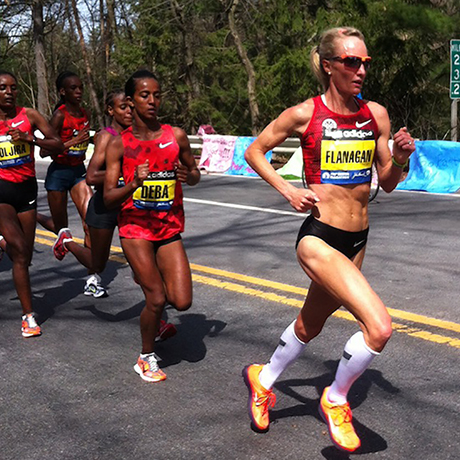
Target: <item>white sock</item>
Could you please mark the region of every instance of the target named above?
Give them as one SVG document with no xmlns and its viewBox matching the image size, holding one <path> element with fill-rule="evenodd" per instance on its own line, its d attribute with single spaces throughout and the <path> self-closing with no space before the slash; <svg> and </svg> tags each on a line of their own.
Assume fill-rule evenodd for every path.
<svg viewBox="0 0 460 460">
<path fill-rule="evenodd" d="M 281 374 L 290 364 L 294 362 L 306 346 L 304 342 L 300 341 L 296 335 L 294 329 L 295 319 L 286 329 L 281 336 L 279 344 L 268 363 L 263 368 L 259 375 L 259 380 L 262 386 L 267 389 L 271 389 L 278 378 Z"/>
<path fill-rule="evenodd" d="M 375 357 L 380 354 L 369 347 L 365 342 L 363 332 L 359 331 L 350 338 L 346 344 L 344 350 L 343 355 L 339 363 L 334 382 L 332 384 L 328 393 L 328 398 L 330 402 L 342 405 L 347 402 L 347 395 L 352 385 L 357 379 L 367 368 Z"/>
<path fill-rule="evenodd" d="M 94 282 L 95 279 L 98 285 L 99 284 L 101 283 L 101 278 L 97 273 L 93 273 L 87 277 L 87 284 Z"/>
</svg>

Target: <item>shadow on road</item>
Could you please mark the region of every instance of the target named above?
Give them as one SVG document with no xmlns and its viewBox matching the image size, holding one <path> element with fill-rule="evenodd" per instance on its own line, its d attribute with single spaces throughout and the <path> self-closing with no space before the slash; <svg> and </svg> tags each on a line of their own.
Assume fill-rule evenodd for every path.
<svg viewBox="0 0 460 460">
<path fill-rule="evenodd" d="M 324 388 L 330 384 L 334 377 L 334 373 L 339 361 L 330 360 L 323 364 L 331 371 L 310 379 L 292 379 L 279 382 L 275 385 L 275 389 L 301 403 L 285 409 L 271 411 L 269 418 L 273 421 L 287 417 L 312 416 L 323 423 L 318 411 L 319 400 Z M 381 372 L 373 369 L 368 369 L 353 386 L 349 394 L 349 401 L 352 409 L 360 406 L 367 398 L 368 393 L 372 385 L 376 385 L 384 391 L 392 395 L 398 394 L 400 390 L 383 377 Z M 354 416 L 353 423 L 356 431 L 362 442 L 361 446 L 355 454 L 373 453 L 386 450 L 388 446 L 384 438 L 361 423 Z M 337 460 L 349 458 L 349 454 L 338 450 L 334 447 L 328 447 L 322 451 L 322 455 L 329 460 Z M 319 397 L 314 399 L 305 397 L 295 389 L 314 386 Z M 323 431 L 327 432 L 325 424 Z"/>
</svg>

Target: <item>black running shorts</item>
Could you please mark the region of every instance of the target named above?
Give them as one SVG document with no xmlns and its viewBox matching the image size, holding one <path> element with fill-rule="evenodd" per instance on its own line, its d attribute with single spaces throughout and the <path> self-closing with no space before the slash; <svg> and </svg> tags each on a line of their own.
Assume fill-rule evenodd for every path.
<svg viewBox="0 0 460 460">
<path fill-rule="evenodd" d="M 329 245 L 343 254 L 350 259 L 354 257 L 360 250 L 364 248 L 367 242 L 369 228 L 358 232 L 351 232 L 339 229 L 323 223 L 310 215 L 304 222 L 300 228 L 296 243 L 296 248 L 303 237 L 311 235 L 320 238 Z"/>
<path fill-rule="evenodd" d="M 119 208 L 111 209 L 107 209 L 104 203 L 103 197 L 103 193 L 97 190 L 91 198 L 88 205 L 86 217 L 86 224 L 91 227 L 99 229 L 114 229 L 117 225 L 117 219 L 119 211 Z"/>
<path fill-rule="evenodd" d="M 2 180 L 0 180 L 0 204 L 8 204 L 14 207 L 17 213 L 20 213 L 32 210 L 37 208 L 37 198 L 38 190 L 36 178 L 31 178 L 19 183 Z"/>
</svg>

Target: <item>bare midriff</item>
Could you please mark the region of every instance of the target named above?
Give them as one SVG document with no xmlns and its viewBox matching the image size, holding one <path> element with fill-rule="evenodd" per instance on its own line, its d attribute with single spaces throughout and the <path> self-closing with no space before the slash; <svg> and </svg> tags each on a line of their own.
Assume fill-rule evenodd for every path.
<svg viewBox="0 0 460 460">
<path fill-rule="evenodd" d="M 363 230 L 369 227 L 368 210 L 368 199 L 370 187 L 369 183 L 346 185 L 323 184 L 311 184 L 309 187 L 318 197 L 320 201 L 312 209 L 312 215 L 320 221 L 326 224 L 345 231 L 356 232 Z"/>
</svg>

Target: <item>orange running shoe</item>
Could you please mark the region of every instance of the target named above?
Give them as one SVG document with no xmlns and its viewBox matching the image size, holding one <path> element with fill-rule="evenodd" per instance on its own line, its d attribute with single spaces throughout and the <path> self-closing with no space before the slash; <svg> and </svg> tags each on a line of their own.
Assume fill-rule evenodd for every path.
<svg viewBox="0 0 460 460">
<path fill-rule="evenodd" d="M 248 407 L 249 416 L 252 422 L 253 427 L 259 431 L 264 432 L 269 430 L 269 416 L 268 411 L 269 407 L 273 407 L 276 401 L 276 397 L 272 390 L 267 390 L 260 384 L 259 375 L 264 365 L 254 364 L 245 367 L 242 373 L 245 383 L 249 390 Z"/>
<path fill-rule="evenodd" d="M 352 412 L 348 403 L 341 405 L 330 403 L 327 397 L 330 387 L 326 387 L 323 392 L 320 402 L 319 408 L 319 412 L 321 416 L 326 423 L 328 427 L 330 437 L 335 446 L 339 449 L 348 452 L 352 452 L 359 448 L 361 444 L 360 440 L 356 433 L 352 424 Z"/>
<path fill-rule="evenodd" d="M 158 382 L 166 379 L 166 374 L 159 368 L 155 354 L 151 353 L 143 358 L 140 355 L 139 357 L 135 366 L 134 365 L 134 370 L 139 374 L 142 379 L 148 382 Z"/>
<path fill-rule="evenodd" d="M 22 336 L 28 338 L 28 337 L 39 336 L 42 334 L 41 329 L 38 325 L 35 319 L 35 315 L 36 314 L 32 313 L 31 314 L 27 314 L 22 316 Z"/>
</svg>

